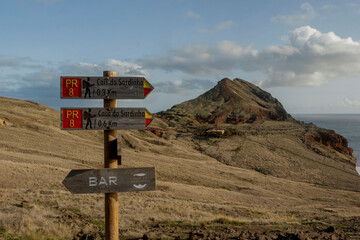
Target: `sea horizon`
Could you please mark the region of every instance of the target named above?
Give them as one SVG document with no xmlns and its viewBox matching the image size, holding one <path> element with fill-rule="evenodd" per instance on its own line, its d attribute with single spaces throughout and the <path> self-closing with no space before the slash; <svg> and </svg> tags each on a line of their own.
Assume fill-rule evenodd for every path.
<svg viewBox="0 0 360 240">
<path fill-rule="evenodd" d="M 356 115 L 354 116 L 358 115 L 359 117 L 360 113 L 288 113 L 293 116 L 296 115 L 348 115 L 352 116 L 350 115 Z"/>
</svg>

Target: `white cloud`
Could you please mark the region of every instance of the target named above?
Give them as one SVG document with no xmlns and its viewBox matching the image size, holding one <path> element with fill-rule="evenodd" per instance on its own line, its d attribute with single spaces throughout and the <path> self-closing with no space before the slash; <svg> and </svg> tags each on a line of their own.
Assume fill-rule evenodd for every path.
<svg viewBox="0 0 360 240">
<path fill-rule="evenodd" d="M 360 4 L 359 3 L 351 2 L 352 3 L 348 3 L 348 6 L 358 14 L 360 14 Z"/>
<path fill-rule="evenodd" d="M 59 88 L 59 76 L 72 75 L 101 76 L 104 72 L 102 71 L 111 70 L 117 71 L 118 76 L 149 76 L 149 72 L 145 70 L 139 65 L 135 63 L 113 59 L 98 63 L 90 63 L 86 62 L 74 63 L 63 63 L 57 64 L 52 63 L 51 66 L 44 64 L 32 64 L 39 62 L 26 58 L 12 58 L 0 56 L 0 66 L 6 67 L 0 76 L 0 96 L 13 97 L 20 99 L 36 101 L 51 107 L 58 108 L 61 106 L 68 105 L 72 100 L 64 102 L 59 100 L 60 89 Z M 89 102 L 77 100 L 75 104 L 85 105 Z M 99 106 L 102 104 L 98 101 Z M 95 100 L 92 104 L 96 104 Z"/>
<path fill-rule="evenodd" d="M 200 15 L 189 10 L 188 12 L 187 10 L 186 16 L 190 18 L 196 19 L 200 18 Z"/>
<path fill-rule="evenodd" d="M 29 68 L 29 59 L 0 57 L 0 66 L 6 66 L 7 75 L 3 73 L 0 77 L 0 95 L 4 96 L 13 97 L 15 96 L 21 99 L 30 99 L 35 101 L 39 101 L 50 106 L 55 106 L 58 104 L 59 94 L 59 77 L 66 75 L 73 75 L 102 76 L 103 71 L 110 70 L 117 71 L 118 76 L 149 76 L 149 73 L 136 63 L 127 62 L 114 59 L 110 59 L 101 63 L 88 63 L 84 62 L 78 63 L 60 64 L 56 67 L 53 63 L 52 66 L 40 65 L 32 65 Z"/>
<path fill-rule="evenodd" d="M 79 66 L 86 67 L 93 67 L 94 68 L 98 66 L 97 64 L 88 63 L 84 62 L 81 62 L 80 61 Z"/>
<path fill-rule="evenodd" d="M 348 99 L 350 98 L 345 98 L 343 101 L 344 106 L 351 107 L 359 107 L 360 105 L 360 101 L 356 100 Z"/>
<path fill-rule="evenodd" d="M 208 80 L 186 77 L 181 80 L 168 81 L 155 83 L 154 84 L 155 89 L 159 92 L 166 93 L 184 93 L 192 91 L 198 89 L 203 90 L 207 90 L 212 87 L 214 86 L 214 82 Z"/>
<path fill-rule="evenodd" d="M 21 87 L 48 87 L 52 85 L 54 80 L 59 78 L 59 74 L 58 71 L 49 69 L 45 69 L 40 71 L 29 74 L 26 75 L 21 78 L 22 83 L 23 81 L 24 86 Z"/>
<path fill-rule="evenodd" d="M 332 4 L 326 4 L 322 6 L 322 9 L 326 10 L 330 10 L 336 8 L 336 5 Z"/>
<path fill-rule="evenodd" d="M 201 75 L 228 74 L 234 70 L 241 70 L 251 72 L 260 72 L 267 76 L 261 83 L 263 87 L 288 86 L 317 86 L 324 85 L 330 80 L 354 77 L 360 77 L 360 42 L 352 40 L 350 37 L 346 38 L 342 38 L 338 36 L 333 32 L 323 33 L 309 26 L 304 26 L 291 31 L 286 38 L 288 43 L 278 46 L 269 46 L 262 50 L 256 50 L 249 46 L 242 46 L 232 41 L 222 41 L 213 47 L 203 43 L 197 43 L 175 49 L 169 52 L 167 56 L 154 59 L 142 59 L 138 61 L 146 68 L 158 68 L 167 71 L 172 71 L 177 70 L 190 74 Z"/>
<path fill-rule="evenodd" d="M 232 21 L 225 21 L 227 22 L 223 22 L 216 25 L 215 28 L 217 30 L 221 30 L 231 28 L 229 27 L 233 26 L 234 22 Z"/>
<path fill-rule="evenodd" d="M 142 76 L 147 77 L 150 75 L 148 71 L 144 70 L 141 66 L 135 63 L 127 62 L 114 59 L 109 59 L 101 66 L 110 70 L 114 70 L 117 71 L 117 74 L 120 75 Z"/>
<path fill-rule="evenodd" d="M 347 4 L 348 6 L 352 8 L 357 7 L 359 7 L 360 5 L 359 3 L 351 2 Z"/>
<path fill-rule="evenodd" d="M 117 71 L 118 76 L 122 75 L 141 76 L 147 77 L 150 75 L 148 71 L 144 70 L 141 66 L 135 63 L 122 61 L 114 59 L 108 59 L 107 61 L 98 64 L 81 62 L 82 63 L 69 64 L 63 65 L 59 67 L 60 73 L 67 75 L 90 75 L 97 76 L 102 75 L 102 71 L 110 70 Z"/>
<path fill-rule="evenodd" d="M 27 67 L 30 65 L 28 64 L 34 61 L 29 58 L 23 57 L 12 57 L 5 55 L 0 55 L 0 67 Z"/>
<path fill-rule="evenodd" d="M 231 28 L 234 24 L 234 22 L 230 20 L 231 21 L 222 22 L 209 29 L 205 29 L 205 28 L 199 30 L 200 33 L 210 33 L 220 31 L 222 30 Z"/>
<path fill-rule="evenodd" d="M 306 2 L 301 5 L 301 13 L 296 13 L 292 15 L 279 15 L 271 18 L 271 20 L 272 22 L 281 23 L 289 25 L 296 25 L 303 24 L 307 23 L 314 18 L 316 14 L 313 8 L 310 3 Z"/>
</svg>

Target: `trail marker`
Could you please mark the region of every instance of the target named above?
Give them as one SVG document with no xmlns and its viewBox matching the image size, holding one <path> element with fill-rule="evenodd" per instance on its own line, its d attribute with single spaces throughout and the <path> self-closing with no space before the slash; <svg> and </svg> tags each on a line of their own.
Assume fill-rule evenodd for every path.
<svg viewBox="0 0 360 240">
<path fill-rule="evenodd" d="M 106 240 L 119 240 L 118 217 L 118 192 L 139 191 L 146 191 L 155 190 L 155 168 L 117 168 L 121 163 L 120 149 L 118 149 L 117 133 L 117 129 L 144 129 L 152 122 L 153 118 L 151 114 L 144 108 L 117 108 L 117 99 L 143 99 L 153 90 L 153 86 L 143 77 L 116 77 L 116 71 L 103 71 L 103 77 L 71 76 L 64 76 L 60 77 L 60 97 L 66 99 L 104 99 L 104 108 L 61 108 L 61 129 L 66 130 L 104 130 L 104 169 L 93 169 L 71 170 L 63 182 L 66 188 L 71 192 L 75 194 L 86 193 L 105 193 L 105 236 Z"/>
<path fill-rule="evenodd" d="M 61 129 L 66 130 L 99 130 L 132 129 L 144 129 L 152 122 L 153 118 L 151 114 L 144 108 L 61 108 Z"/>
<path fill-rule="evenodd" d="M 143 77 L 98 77 L 76 76 L 61 76 L 60 79 L 61 98 L 66 98 L 79 99 L 83 98 L 90 99 L 143 99 L 155 88 Z"/>
</svg>

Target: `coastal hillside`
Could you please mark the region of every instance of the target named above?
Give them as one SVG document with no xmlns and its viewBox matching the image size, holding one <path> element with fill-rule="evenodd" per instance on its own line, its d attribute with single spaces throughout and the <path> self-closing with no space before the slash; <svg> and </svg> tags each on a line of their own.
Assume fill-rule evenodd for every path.
<svg viewBox="0 0 360 240">
<path fill-rule="evenodd" d="M 224 78 L 213 88 L 196 98 L 174 106 L 169 110 L 158 113 L 159 116 L 172 120 L 173 119 L 180 123 L 187 125 L 195 125 L 200 123 L 219 124 L 229 123 L 230 124 L 238 124 L 258 122 L 269 120 L 283 121 L 293 119 L 283 107 L 281 103 L 269 93 L 262 90 L 258 87 L 244 80 L 237 78 L 233 80 Z"/>
<path fill-rule="evenodd" d="M 158 113 L 152 124 L 144 131 L 120 131 L 122 148 L 122 167 L 156 167 L 157 190 L 152 192 L 124 193 L 119 194 L 119 231 L 122 239 L 137 239 L 145 237 L 156 239 L 268 239 L 295 239 L 334 238 L 343 239 L 355 237 L 360 230 L 358 224 L 360 220 L 360 179 L 355 170 L 355 160 L 344 138 L 332 131 L 299 122 L 289 116 L 278 101 L 258 88 L 242 80 L 221 80 L 216 98 L 202 97 L 199 101 L 210 108 L 198 113 L 193 100 L 164 112 Z M 102 239 L 104 232 L 104 194 L 71 195 L 61 183 L 71 169 L 103 168 L 103 131 L 60 131 L 60 112 L 37 103 L 0 97 L 0 239 Z M 225 130 L 223 135 L 214 134 L 207 130 Z M 253 95 L 247 95 L 250 88 Z M 235 90 L 237 94 L 230 93 Z"/>
<path fill-rule="evenodd" d="M 264 174 L 300 181 L 329 185 L 351 189 L 359 189 L 358 177 L 355 171 L 356 160 L 353 156 L 353 150 L 349 148 L 347 139 L 331 130 L 320 128 L 312 124 L 306 124 L 295 120 L 285 110 L 280 102 L 269 93 L 244 80 L 238 79 L 231 80 L 226 78 L 218 82 L 216 86 L 205 93 L 196 98 L 176 105 L 167 111 L 159 112 L 157 116 L 181 131 L 191 131 L 197 136 L 191 139 L 201 153 L 208 155 L 227 165 L 255 170 Z M 223 135 L 217 135 L 215 131 L 224 131 Z"/>
</svg>

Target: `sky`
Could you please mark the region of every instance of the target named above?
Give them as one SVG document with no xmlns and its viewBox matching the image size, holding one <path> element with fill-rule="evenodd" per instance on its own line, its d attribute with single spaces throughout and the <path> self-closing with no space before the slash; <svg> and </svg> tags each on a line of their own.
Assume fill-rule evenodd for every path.
<svg viewBox="0 0 360 240">
<path fill-rule="evenodd" d="M 249 81 L 269 92 L 280 101 L 290 114 L 309 113 L 360 113 L 360 27 L 360 3 L 356 1 L 297 1 L 279 0 L 275 1 L 259 0 L 250 1 L 180 0 L 140 0 L 136 1 L 98 0 L 0 0 L 0 96 L 35 101 L 56 109 L 69 106 L 84 107 L 90 106 L 97 107 L 102 105 L 102 100 L 76 100 L 60 99 L 60 76 L 102 76 L 103 70 L 116 70 L 119 76 L 144 76 L 156 89 L 144 100 L 119 100 L 118 105 L 124 107 L 146 107 L 151 113 L 169 109 L 174 105 L 194 98 L 213 87 L 223 78 L 239 78 Z"/>
</svg>

